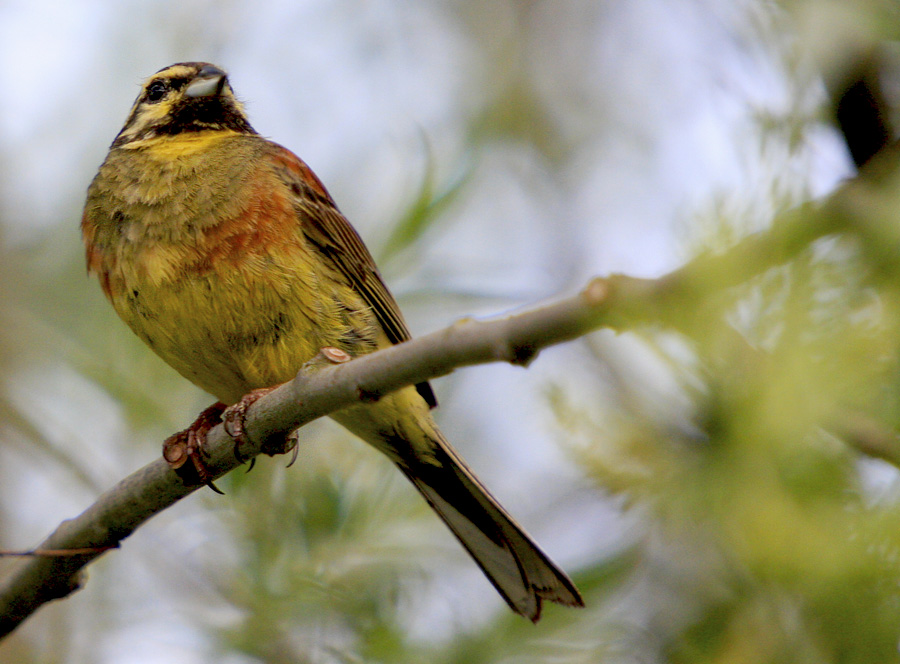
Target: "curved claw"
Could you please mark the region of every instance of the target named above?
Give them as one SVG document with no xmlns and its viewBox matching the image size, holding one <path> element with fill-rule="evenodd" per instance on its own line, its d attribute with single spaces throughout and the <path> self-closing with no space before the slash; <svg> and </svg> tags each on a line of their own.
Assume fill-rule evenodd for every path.
<svg viewBox="0 0 900 664">
<path fill-rule="evenodd" d="M 291 458 L 289 462 L 285 468 L 290 468 L 296 461 L 298 457 L 299 449 L 299 445 L 295 444 L 293 448 Z"/>
<path fill-rule="evenodd" d="M 299 449 L 299 430 L 295 430 L 286 436 L 284 440 L 285 446 L 281 449 L 281 453 L 291 452 L 291 457 L 289 462 L 285 468 L 290 468 L 295 463 L 298 457 Z"/>
<path fill-rule="evenodd" d="M 219 489 L 215 486 L 206 466 L 200 457 L 199 453 L 189 455 L 200 481 L 214 492 L 221 495 L 225 495 L 224 492 Z"/>
<path fill-rule="evenodd" d="M 184 468 L 187 461 L 191 461 L 190 467 L 196 474 L 196 479 L 207 486 L 216 493 L 223 494 L 213 483 L 211 474 L 203 459 L 206 437 L 210 429 L 219 423 L 225 408 L 224 403 L 218 402 L 203 411 L 188 428 L 169 437 L 163 444 L 163 456 L 170 467 L 184 477 Z"/>
</svg>

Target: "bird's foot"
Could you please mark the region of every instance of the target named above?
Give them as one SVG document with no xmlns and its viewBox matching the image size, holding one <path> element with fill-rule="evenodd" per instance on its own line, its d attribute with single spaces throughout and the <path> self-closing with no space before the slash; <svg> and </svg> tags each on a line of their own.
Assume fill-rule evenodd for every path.
<svg viewBox="0 0 900 664">
<path fill-rule="evenodd" d="M 278 387 L 274 386 L 254 390 L 245 395 L 236 403 L 226 409 L 222 416 L 224 426 L 226 431 L 235 441 L 234 450 L 235 457 L 243 463 L 246 459 L 241 451 L 241 447 L 249 443 L 245 428 L 245 420 L 249 407 L 258 400 Z M 263 445 L 261 451 L 270 456 L 281 454 L 294 450 L 294 456 L 291 461 L 291 465 L 296 457 L 296 437 L 289 436 L 280 439 L 276 438 L 272 441 L 266 441 Z M 252 469 L 254 462 L 251 458 L 251 464 L 248 470 Z"/>
<path fill-rule="evenodd" d="M 194 422 L 186 429 L 175 434 L 166 439 L 163 444 L 163 457 L 172 469 L 176 471 L 186 482 L 204 484 L 217 493 L 223 494 L 214 484 L 211 475 L 204 459 L 206 436 L 211 429 L 222 421 L 222 416 L 226 409 L 225 403 L 217 402 L 201 412 Z M 191 471 L 196 474 L 196 478 L 191 476 Z M 186 465 L 189 460 L 191 465 Z"/>
</svg>

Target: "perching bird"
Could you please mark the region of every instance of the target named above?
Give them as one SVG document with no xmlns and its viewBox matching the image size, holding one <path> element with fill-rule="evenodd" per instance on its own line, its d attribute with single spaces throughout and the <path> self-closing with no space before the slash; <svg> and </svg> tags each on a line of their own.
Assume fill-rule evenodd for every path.
<svg viewBox="0 0 900 664">
<path fill-rule="evenodd" d="M 205 411 L 188 433 L 199 443 L 227 406 L 247 404 L 246 394 L 291 380 L 301 366 L 324 349 L 338 349 L 353 357 L 410 339 L 408 329 L 367 248 L 310 168 L 289 150 L 260 136 L 249 123 L 222 70 L 208 63 L 186 62 L 162 69 L 147 80 L 90 187 L 82 221 L 88 268 L 96 277 L 119 315 L 165 362 L 222 402 Z M 465 547 L 513 610 L 537 622 L 543 599 L 569 606 L 584 606 L 572 581 L 544 554 L 489 493 L 439 431 L 429 411 L 436 403 L 429 384 L 424 383 L 331 414 L 335 420 L 388 456 L 402 470 Z M 200 452 L 190 447 L 191 460 L 200 467 Z"/>
</svg>

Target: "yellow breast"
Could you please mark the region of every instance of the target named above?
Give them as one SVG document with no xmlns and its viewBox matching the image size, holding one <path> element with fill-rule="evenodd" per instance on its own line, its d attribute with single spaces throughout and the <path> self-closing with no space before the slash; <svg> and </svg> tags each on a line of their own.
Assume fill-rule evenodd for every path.
<svg viewBox="0 0 900 664">
<path fill-rule="evenodd" d="M 90 188 L 84 223 L 91 270 L 97 272 L 112 303 L 123 320 L 168 363 L 193 382 L 229 404 L 250 390 L 287 381 L 324 345 L 345 346 L 348 336 L 373 334 L 371 316 L 361 300 L 304 239 L 289 191 L 266 165 L 263 139 L 219 132 L 223 135 L 166 137 L 137 143 L 111 152 Z"/>
</svg>

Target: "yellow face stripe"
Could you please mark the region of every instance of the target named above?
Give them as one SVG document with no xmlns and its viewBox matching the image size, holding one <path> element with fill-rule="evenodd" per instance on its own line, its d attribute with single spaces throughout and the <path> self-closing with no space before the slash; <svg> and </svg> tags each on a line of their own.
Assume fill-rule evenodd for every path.
<svg viewBox="0 0 900 664">
<path fill-rule="evenodd" d="M 147 79 L 132 107 L 125 125 L 114 142 L 114 146 L 122 147 L 159 136 L 185 131 L 209 130 L 214 131 L 225 129 L 247 133 L 255 133 L 247 121 L 243 106 L 237 99 L 226 79 L 221 91 L 217 97 L 221 105 L 219 114 L 206 123 L 202 117 L 192 116 L 188 122 L 182 125 L 178 120 L 184 117 L 183 110 L 193 102 L 183 94 L 189 83 L 194 80 L 204 63 L 182 63 L 165 68 Z M 151 85 L 163 83 L 164 96 L 155 98 L 151 96 Z"/>
<path fill-rule="evenodd" d="M 176 64 L 163 69 L 151 76 L 145 83 L 143 87 L 145 87 L 152 81 L 162 78 L 191 78 L 196 74 L 197 70 L 195 66 L 183 64 Z"/>
</svg>

